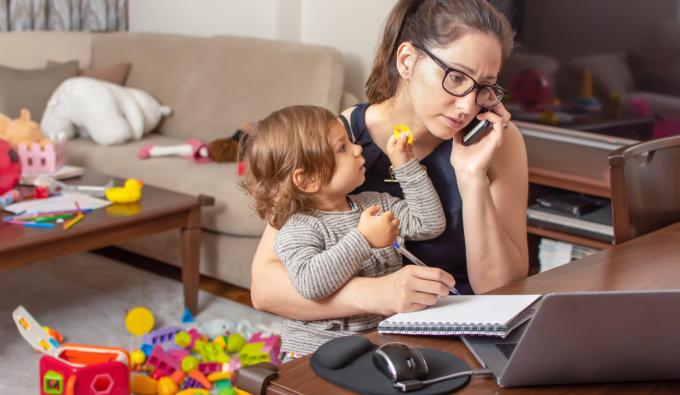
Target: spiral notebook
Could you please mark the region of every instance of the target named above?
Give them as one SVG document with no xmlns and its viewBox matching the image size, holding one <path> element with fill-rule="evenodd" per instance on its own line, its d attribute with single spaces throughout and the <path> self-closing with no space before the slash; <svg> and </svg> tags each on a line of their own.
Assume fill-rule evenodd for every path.
<svg viewBox="0 0 680 395">
<path fill-rule="evenodd" d="M 536 302 L 542 295 L 452 295 L 438 301 L 436 305 L 417 312 L 395 314 L 379 323 L 378 328 L 378 333 L 417 335 L 477 335 L 496 336 L 504 338 L 515 328 L 532 317 Z"/>
</svg>

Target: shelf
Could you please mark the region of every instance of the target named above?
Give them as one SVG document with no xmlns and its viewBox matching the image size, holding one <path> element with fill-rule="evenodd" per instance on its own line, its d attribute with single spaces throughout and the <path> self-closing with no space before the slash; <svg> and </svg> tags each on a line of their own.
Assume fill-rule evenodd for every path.
<svg viewBox="0 0 680 395">
<path fill-rule="evenodd" d="M 527 227 L 527 233 L 539 236 L 581 245 L 599 249 L 607 249 L 613 246 L 612 245 L 603 241 L 592 239 L 563 232 L 545 229 L 529 225 Z"/>
</svg>

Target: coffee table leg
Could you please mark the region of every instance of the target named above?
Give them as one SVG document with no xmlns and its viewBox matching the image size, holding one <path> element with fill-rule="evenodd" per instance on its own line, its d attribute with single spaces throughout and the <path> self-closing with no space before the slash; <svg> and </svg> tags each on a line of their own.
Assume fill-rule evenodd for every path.
<svg viewBox="0 0 680 395">
<path fill-rule="evenodd" d="M 182 279 L 184 290 L 184 298 L 185 306 L 194 314 L 198 314 L 198 292 L 200 272 L 199 273 L 200 257 L 200 241 L 201 237 L 200 216 L 200 207 L 197 207 L 188 212 L 187 225 L 181 229 L 182 249 Z"/>
</svg>

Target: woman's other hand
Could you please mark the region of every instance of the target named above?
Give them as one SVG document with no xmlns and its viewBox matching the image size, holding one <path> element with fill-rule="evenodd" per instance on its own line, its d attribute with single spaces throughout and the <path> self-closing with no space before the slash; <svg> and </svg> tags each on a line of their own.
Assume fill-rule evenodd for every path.
<svg viewBox="0 0 680 395">
<path fill-rule="evenodd" d="M 498 103 L 491 111 L 479 113 L 476 120 L 488 120 L 492 125 L 492 130 L 478 142 L 468 146 L 464 146 L 462 142 L 463 133 L 459 133 L 454 136 L 454 143 L 450 158 L 451 164 L 459 175 L 473 175 L 477 176 L 486 174 L 494 154 L 503 143 L 504 135 L 507 128 L 511 126 L 510 121 L 511 116 L 502 103 Z"/>
<path fill-rule="evenodd" d="M 449 287 L 455 284 L 454 278 L 448 273 L 440 269 L 413 265 L 407 265 L 397 271 L 382 277 L 371 279 L 374 283 L 370 290 L 370 294 L 365 299 L 364 310 L 383 315 L 391 315 L 404 312 L 416 311 L 435 304 L 439 298 L 449 295 Z"/>
</svg>

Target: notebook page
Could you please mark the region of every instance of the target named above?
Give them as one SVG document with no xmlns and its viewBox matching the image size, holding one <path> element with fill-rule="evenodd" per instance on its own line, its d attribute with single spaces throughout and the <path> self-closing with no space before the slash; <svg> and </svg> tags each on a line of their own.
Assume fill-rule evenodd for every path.
<svg viewBox="0 0 680 395">
<path fill-rule="evenodd" d="M 442 322 L 465 324 L 490 323 L 495 324 L 505 324 L 537 300 L 541 295 L 451 295 L 438 301 L 436 305 L 417 312 L 401 313 L 388 318 L 384 320 L 392 324 L 419 322 L 431 323 Z"/>
</svg>

